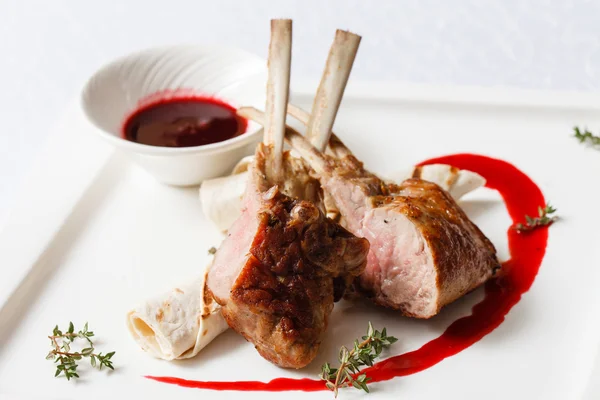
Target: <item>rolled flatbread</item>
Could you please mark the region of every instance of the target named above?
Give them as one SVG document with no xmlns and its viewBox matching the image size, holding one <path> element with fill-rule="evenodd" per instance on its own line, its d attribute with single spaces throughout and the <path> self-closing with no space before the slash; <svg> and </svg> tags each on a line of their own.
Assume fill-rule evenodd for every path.
<svg viewBox="0 0 600 400">
<path fill-rule="evenodd" d="M 155 357 L 167 360 L 182 359 L 193 357 L 217 336 L 228 328 L 227 324 L 221 314 L 220 306 L 213 300 L 206 286 L 206 273 L 191 283 L 178 286 L 172 290 L 142 303 L 127 314 L 127 326 L 132 336 L 141 348 Z"/>
<path fill-rule="evenodd" d="M 204 181 L 201 185 L 199 194 L 204 214 L 215 224 L 220 231 L 226 232 L 241 213 L 242 198 L 244 194 L 246 185 L 248 178 L 248 168 L 254 158 L 253 156 L 246 156 L 239 161 L 232 170 L 231 175 Z"/>
<path fill-rule="evenodd" d="M 231 175 L 234 175 L 243 173 L 247 172 L 250 165 L 253 161 L 254 160 L 254 156 L 247 156 L 243 158 L 234 166 Z"/>
<path fill-rule="evenodd" d="M 203 211 L 207 218 L 215 224 L 220 231 L 227 231 L 238 217 L 241 213 L 242 200 L 248 179 L 248 172 L 244 172 L 237 174 L 228 176 L 204 181 L 200 188 L 200 199 Z"/>
</svg>

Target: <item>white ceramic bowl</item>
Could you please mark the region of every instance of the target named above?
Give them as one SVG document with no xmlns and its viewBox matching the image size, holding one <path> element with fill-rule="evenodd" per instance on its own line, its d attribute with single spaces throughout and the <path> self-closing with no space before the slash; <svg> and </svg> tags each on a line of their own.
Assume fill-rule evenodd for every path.
<svg viewBox="0 0 600 400">
<path fill-rule="evenodd" d="M 206 179 L 213 178 L 230 172 L 232 168 L 242 157 L 252 153 L 256 144 L 261 140 L 260 126 L 250 121 L 244 134 L 225 141 L 201 146 L 177 148 L 150 146 L 129 141 L 123 138 L 122 130 L 125 119 L 140 107 L 159 100 L 196 95 L 203 95 L 218 98 L 236 107 L 247 105 L 263 108 L 265 103 L 266 61 L 259 57 L 236 48 L 211 46 L 171 46 L 145 50 L 119 59 L 105 66 L 92 76 L 85 86 L 82 95 L 82 106 L 85 113 L 102 137 L 124 152 L 161 182 L 172 185 L 183 186 L 197 185 Z"/>
</svg>

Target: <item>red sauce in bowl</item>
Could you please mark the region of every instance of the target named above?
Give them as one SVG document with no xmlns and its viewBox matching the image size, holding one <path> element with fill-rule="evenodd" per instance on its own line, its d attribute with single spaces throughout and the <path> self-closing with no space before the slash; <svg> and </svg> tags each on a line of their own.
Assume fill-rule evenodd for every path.
<svg viewBox="0 0 600 400">
<path fill-rule="evenodd" d="M 247 127 L 247 121 L 236 115 L 236 109 L 230 105 L 217 99 L 206 97 L 166 98 L 144 106 L 136 111 L 127 118 L 123 126 L 123 137 L 130 141 L 153 146 L 170 147 L 185 147 L 200 146 L 224 141 L 243 134 Z"/>
</svg>

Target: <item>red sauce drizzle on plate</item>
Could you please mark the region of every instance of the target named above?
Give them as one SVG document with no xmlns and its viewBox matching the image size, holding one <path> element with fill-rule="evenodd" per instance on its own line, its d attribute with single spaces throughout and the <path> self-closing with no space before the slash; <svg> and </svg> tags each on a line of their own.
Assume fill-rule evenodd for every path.
<svg viewBox="0 0 600 400">
<path fill-rule="evenodd" d="M 503 264 L 502 274 L 485 285 L 485 298 L 473 307 L 471 315 L 459 319 L 451 324 L 441 336 L 427 343 L 417 350 L 383 360 L 361 371 L 369 376 L 373 382 L 379 382 L 420 372 L 469 347 L 491 332 L 501 324 L 510 310 L 530 288 L 537 274 L 544 256 L 548 237 L 548 227 L 542 227 L 522 235 L 509 227 L 507 231 L 509 248 L 511 258 Z M 545 199 L 540 189 L 529 177 L 512 165 L 504 161 L 483 156 L 470 154 L 456 154 L 428 160 L 420 165 L 441 163 L 476 172 L 486 178 L 487 182 L 486 186 L 499 192 L 503 199 L 513 223 L 521 222 L 526 214 L 534 216 L 537 212 L 537 207 L 545 205 Z M 195 381 L 172 377 L 145 376 L 152 380 L 186 387 L 219 390 L 254 391 L 316 391 L 327 390 L 323 381 L 308 379 L 277 378 L 267 382 L 250 381 L 226 382 Z"/>
<path fill-rule="evenodd" d="M 185 147 L 200 146 L 224 141 L 244 133 L 247 127 L 247 121 L 236 115 L 236 109 L 223 101 L 211 97 L 193 96 L 183 96 L 175 95 L 148 102 L 129 116 L 123 125 L 123 137 L 130 141 L 153 146 L 170 147 Z"/>
</svg>

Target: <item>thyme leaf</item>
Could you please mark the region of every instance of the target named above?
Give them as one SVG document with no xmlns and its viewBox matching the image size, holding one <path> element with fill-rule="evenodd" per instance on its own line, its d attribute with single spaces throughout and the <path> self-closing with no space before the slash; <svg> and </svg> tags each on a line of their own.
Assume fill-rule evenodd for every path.
<svg viewBox="0 0 600 400">
<path fill-rule="evenodd" d="M 338 357 L 339 367 L 333 368 L 329 363 L 325 363 L 322 367 L 320 378 L 325 381 L 325 385 L 329 390 L 333 391 L 336 398 L 340 387 L 347 387 L 351 386 L 355 388 L 369 393 L 368 381 L 371 379 L 364 374 L 359 374 L 361 366 L 372 366 L 376 358 L 380 356 L 384 348 L 387 348 L 399 339 L 387 335 L 386 327 L 381 331 L 375 330 L 369 321 L 367 335 L 363 336 L 361 341 L 356 339 L 351 350 L 342 345 Z"/>
<path fill-rule="evenodd" d="M 544 226 L 548 226 L 555 222 L 558 218 L 558 216 L 551 216 L 551 214 L 555 213 L 556 209 L 548 203 L 544 208 L 538 206 L 538 217 L 531 217 L 528 215 L 525 216 L 526 222 L 525 224 L 521 223 L 517 223 L 513 228 L 519 232 L 524 232 L 531 231 L 537 228 Z"/>
<path fill-rule="evenodd" d="M 53 361 L 56 365 L 55 378 L 63 374 L 69 381 L 72 378 L 79 378 L 77 370 L 78 366 L 77 362 L 85 357 L 89 357 L 91 366 L 100 370 L 104 367 L 114 370 L 112 359 L 115 353 L 114 351 L 103 355 L 102 353 L 94 353 L 95 348 L 91 338 L 94 337 L 94 331 L 89 331 L 87 321 L 83 329 L 75 333 L 74 325 L 70 321 L 68 329 L 63 333 L 56 325 L 51 335 L 48 336 L 52 348 L 45 358 Z M 77 339 L 81 339 L 87 341 L 87 347 L 77 352 L 71 350 L 71 344 Z"/>
<path fill-rule="evenodd" d="M 594 147 L 599 146 L 600 146 L 600 136 L 596 136 L 592 134 L 589 130 L 585 129 L 582 132 L 579 127 L 574 127 L 574 137 L 579 140 L 580 143 L 585 143 L 590 145 Z"/>
</svg>

